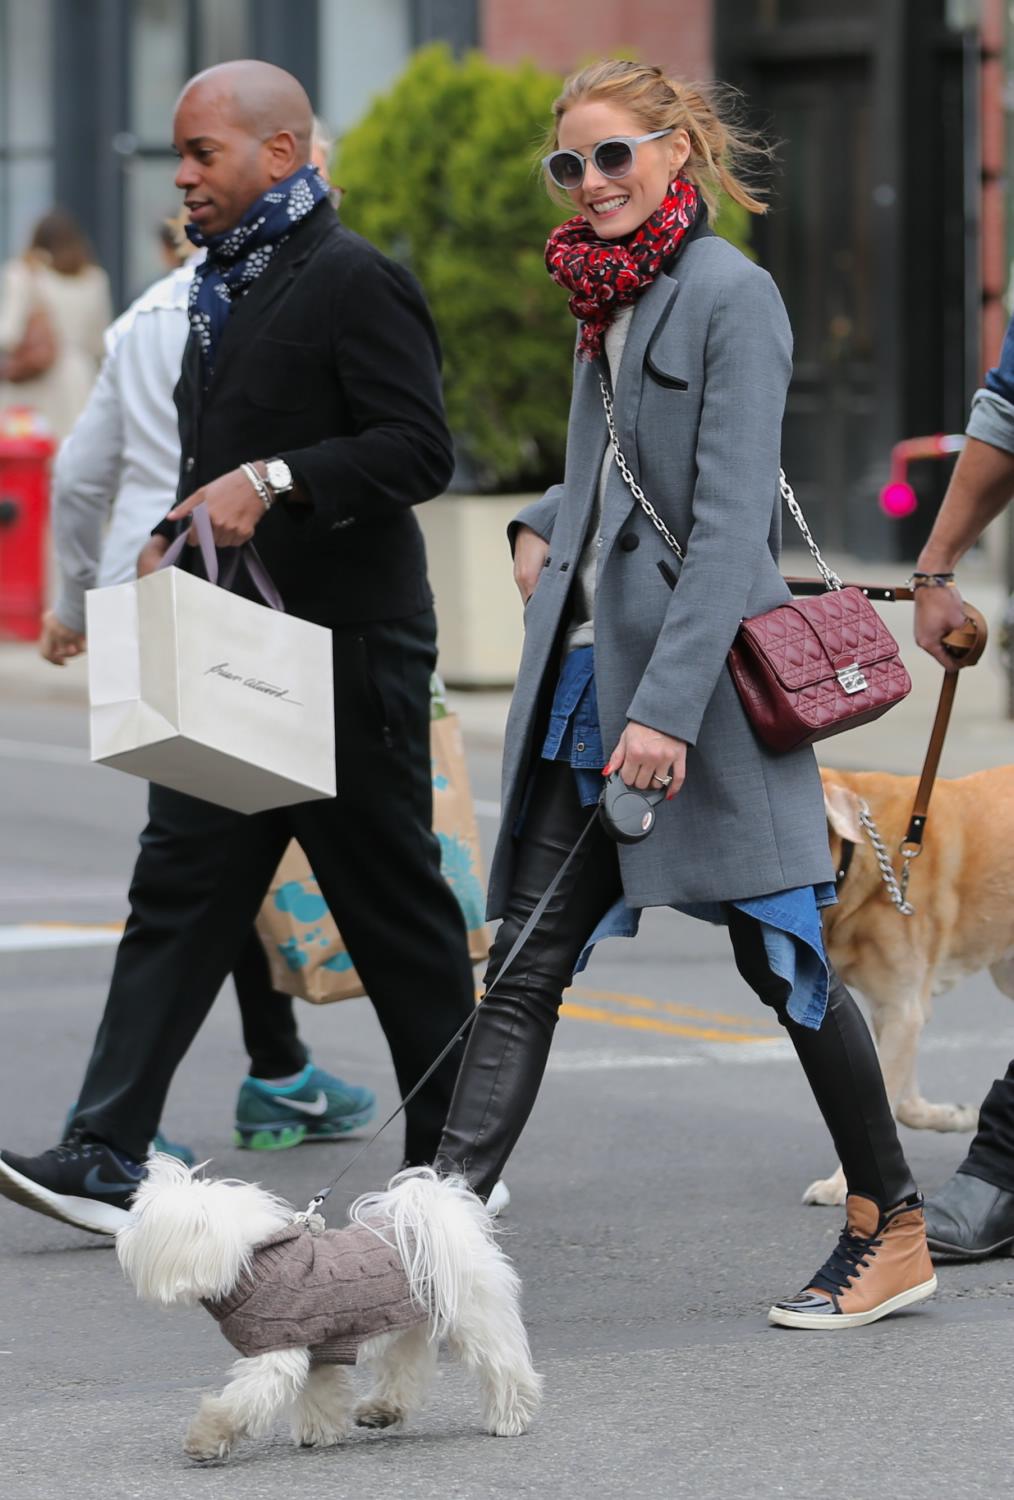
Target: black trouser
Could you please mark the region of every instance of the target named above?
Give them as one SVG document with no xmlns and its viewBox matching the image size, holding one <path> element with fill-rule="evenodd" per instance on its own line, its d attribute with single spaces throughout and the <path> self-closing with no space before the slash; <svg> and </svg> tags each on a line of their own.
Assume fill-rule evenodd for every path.
<svg viewBox="0 0 1014 1500">
<path fill-rule="evenodd" d="M 596 824 L 536 928 L 503 981 L 478 1008 L 436 1162 L 443 1172 L 462 1172 L 478 1193 L 486 1197 L 500 1174 L 531 1112 L 543 1075 L 564 989 L 570 983 L 575 963 L 595 927 L 622 891 L 616 847 Z M 834 973 L 827 1012 L 819 1031 L 803 1027 L 787 1018 L 788 985 L 768 967 L 759 923 L 730 906 L 729 930 L 738 969 L 762 1000 L 772 1006 L 790 1036 L 842 1162 L 850 1190 L 873 1197 L 886 1208 L 916 1191 L 901 1149 L 872 1038 L 851 996 Z M 490 985 L 506 953 L 588 820 L 588 810 L 580 807 L 571 770 L 563 763 L 539 762 L 518 846 L 512 895 L 493 948 L 486 980 Z"/>
<path fill-rule="evenodd" d="M 432 792 L 429 741 L 429 678 L 435 662 L 435 622 L 431 611 L 407 619 L 334 630 L 334 653 L 338 792 L 336 798 L 245 816 L 153 785 L 130 893 L 130 915 L 116 958 L 110 990 L 73 1124 L 135 1157 L 142 1157 L 157 1126 L 170 1083 L 225 978 L 236 965 L 274 871 L 291 836 L 304 849 L 388 1040 L 401 1094 L 405 1096 L 474 1006 L 473 982 L 462 912 L 440 872 L 440 846 L 431 831 Z M 406 1110 L 405 1158 L 413 1164 L 432 1161 L 460 1062 L 457 1048 Z"/>
<path fill-rule="evenodd" d="M 1014 1061 L 1010 1062 L 1004 1079 L 995 1080 L 981 1106 L 978 1131 L 971 1144 L 967 1157 L 957 1171 L 980 1178 L 1007 1192 L 1014 1193 Z"/>
<path fill-rule="evenodd" d="M 267 1080 L 289 1076 L 300 1072 L 306 1064 L 309 1053 L 299 1038 L 292 997 L 273 989 L 266 953 L 256 931 L 251 931 L 232 969 L 240 1013 L 244 1044 L 249 1057 L 250 1076 Z"/>
</svg>

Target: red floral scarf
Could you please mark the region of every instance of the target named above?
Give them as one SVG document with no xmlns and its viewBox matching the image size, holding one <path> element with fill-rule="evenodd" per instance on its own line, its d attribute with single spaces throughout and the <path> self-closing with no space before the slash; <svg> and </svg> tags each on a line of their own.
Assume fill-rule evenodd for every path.
<svg viewBox="0 0 1014 1500">
<path fill-rule="evenodd" d="M 617 309 L 636 300 L 655 280 L 663 264 L 670 259 L 696 221 L 700 199 L 695 185 L 680 177 L 673 182 L 659 208 L 632 234 L 616 241 L 600 239 L 582 214 L 566 221 L 550 234 L 546 249 L 546 265 L 553 280 L 571 292 L 569 309 L 583 324 L 577 357 L 590 361 L 601 351 L 606 330 Z"/>
</svg>

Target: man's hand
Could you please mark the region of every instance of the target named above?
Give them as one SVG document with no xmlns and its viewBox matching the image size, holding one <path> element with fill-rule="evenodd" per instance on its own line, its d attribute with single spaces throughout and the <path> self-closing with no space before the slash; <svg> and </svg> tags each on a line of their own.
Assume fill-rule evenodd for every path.
<svg viewBox="0 0 1014 1500">
<path fill-rule="evenodd" d="M 173 521 L 188 518 L 196 506 L 204 502 L 211 522 L 215 544 L 219 547 L 241 546 L 253 537 L 255 528 L 266 513 L 264 504 L 241 469 L 235 469 L 198 490 L 168 513 L 168 518 Z M 191 545 L 197 545 L 196 534 L 192 526 L 187 539 Z"/>
<path fill-rule="evenodd" d="M 943 644 L 943 636 L 964 624 L 965 616 L 963 603 L 957 588 L 924 586 L 915 589 L 915 615 L 914 630 L 916 643 L 949 671 L 955 670 L 958 663 Z"/>
<path fill-rule="evenodd" d="M 169 540 L 161 535 L 155 535 L 147 542 L 139 555 L 137 565 L 137 577 L 141 578 L 157 570 L 160 562 L 169 548 L 170 544 Z"/>
<path fill-rule="evenodd" d="M 40 654 L 45 660 L 62 667 L 68 659 L 82 654 L 86 648 L 86 639 L 83 633 L 75 631 L 64 625 L 52 611 L 47 611 L 43 617 L 39 645 Z"/>
<path fill-rule="evenodd" d="M 620 771 L 624 784 L 642 789 L 657 788 L 669 778 L 666 800 L 671 800 L 681 788 L 685 780 L 687 743 L 651 728 L 634 722 L 629 721 L 606 766 L 604 773 Z"/>
<path fill-rule="evenodd" d="M 514 577 L 524 603 L 527 604 L 539 580 L 545 559 L 549 551 L 549 543 L 529 527 L 522 525 L 517 532 L 514 549 Z"/>
</svg>

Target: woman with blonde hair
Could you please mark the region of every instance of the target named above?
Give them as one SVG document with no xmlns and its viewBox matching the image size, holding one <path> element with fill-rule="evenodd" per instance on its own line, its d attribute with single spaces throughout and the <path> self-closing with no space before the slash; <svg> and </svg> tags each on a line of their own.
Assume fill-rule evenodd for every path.
<svg viewBox="0 0 1014 1500">
<path fill-rule="evenodd" d="M 58 439 L 66 437 L 87 400 L 103 355 L 103 334 L 113 315 L 107 274 L 96 264 L 89 242 L 73 217 L 63 209 L 55 209 L 37 222 L 25 254 L 6 263 L 0 272 L 0 408 L 11 405 L 28 406 L 40 412 Z"/>
<path fill-rule="evenodd" d="M 772 1323 L 823 1330 L 864 1324 L 931 1295 L 936 1284 L 926 1247 L 921 1199 L 903 1156 L 870 1033 L 823 951 L 819 909 L 835 899 L 821 785 L 811 749 L 773 755 L 755 736 L 724 664 L 741 620 L 782 604 L 790 595 L 779 571 L 779 439 L 791 365 L 791 335 L 781 298 L 769 276 L 709 228 L 722 193 L 756 214 L 764 207 L 740 176 L 736 160 L 757 147 L 735 134 L 701 88 L 669 80 L 659 68 L 607 60 L 570 77 L 558 99 L 543 166 L 550 185 L 576 213 L 549 236 L 548 272 L 568 293 L 579 331 L 564 480 L 519 514 L 511 529 L 516 579 L 525 602 L 525 643 L 505 737 L 501 830 L 490 878 L 490 916 L 502 917 L 487 974 L 488 988 L 569 850 L 586 833 L 528 941 L 477 1011 L 438 1156 L 442 1171 L 461 1171 L 483 1196 L 496 1181 L 535 1103 L 565 987 L 589 944 L 610 931 L 632 931 L 643 907 L 671 906 L 726 925 L 739 973 L 787 1030 L 842 1160 L 849 1186 L 847 1223 L 831 1256 L 802 1290 L 771 1307 Z M 619 847 L 588 814 L 600 794 L 602 766 L 631 787 L 668 789 L 650 838 Z M 632 492 L 619 455 L 686 558 L 681 564 Z"/>
</svg>

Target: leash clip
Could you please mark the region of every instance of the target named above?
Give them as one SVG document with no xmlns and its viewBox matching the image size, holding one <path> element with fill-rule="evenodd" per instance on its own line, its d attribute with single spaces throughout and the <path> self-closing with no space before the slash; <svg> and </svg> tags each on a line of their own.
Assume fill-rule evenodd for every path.
<svg viewBox="0 0 1014 1500">
<path fill-rule="evenodd" d="M 321 1194 L 312 1198 L 305 1210 L 294 1215 L 292 1222 L 297 1225 L 301 1225 L 307 1228 L 311 1234 L 318 1234 L 324 1231 L 326 1227 L 324 1216 L 318 1211 L 331 1189 L 327 1189 Z"/>
</svg>

